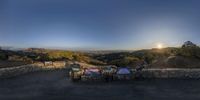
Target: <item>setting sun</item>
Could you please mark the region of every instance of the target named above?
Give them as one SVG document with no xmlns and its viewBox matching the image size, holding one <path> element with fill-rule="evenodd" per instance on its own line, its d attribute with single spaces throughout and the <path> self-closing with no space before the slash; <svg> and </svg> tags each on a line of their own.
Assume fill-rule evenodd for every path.
<svg viewBox="0 0 200 100">
<path fill-rule="evenodd" d="M 157 43 L 157 48 L 160 49 L 164 48 L 163 47 L 163 46 L 160 42 L 158 45 Z"/>
</svg>

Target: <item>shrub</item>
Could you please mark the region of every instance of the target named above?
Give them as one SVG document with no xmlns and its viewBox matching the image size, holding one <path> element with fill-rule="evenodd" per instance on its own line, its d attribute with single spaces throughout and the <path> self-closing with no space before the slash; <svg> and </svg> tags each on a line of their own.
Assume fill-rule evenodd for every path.
<svg viewBox="0 0 200 100">
<path fill-rule="evenodd" d="M 8 56 L 6 54 L 0 53 L 0 60 L 7 60 L 8 58 Z"/>
</svg>

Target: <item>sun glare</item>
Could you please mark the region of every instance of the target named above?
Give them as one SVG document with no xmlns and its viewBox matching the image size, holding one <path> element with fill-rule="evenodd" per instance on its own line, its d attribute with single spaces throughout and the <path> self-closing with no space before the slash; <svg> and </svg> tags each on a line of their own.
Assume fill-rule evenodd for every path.
<svg viewBox="0 0 200 100">
<path fill-rule="evenodd" d="M 157 48 L 160 49 L 164 48 L 163 47 L 163 46 L 160 42 L 158 45 L 157 43 Z"/>
</svg>

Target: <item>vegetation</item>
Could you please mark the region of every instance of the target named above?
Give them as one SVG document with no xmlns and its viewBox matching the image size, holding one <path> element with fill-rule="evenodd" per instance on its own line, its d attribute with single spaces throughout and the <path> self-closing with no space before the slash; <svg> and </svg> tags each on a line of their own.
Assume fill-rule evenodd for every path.
<svg viewBox="0 0 200 100">
<path fill-rule="evenodd" d="M 142 61 L 146 61 L 150 66 L 156 67 L 157 66 L 172 67 L 183 66 L 181 67 L 188 66 L 197 66 L 197 68 L 200 64 L 197 62 L 200 62 L 200 47 L 196 46 L 198 45 L 192 44 L 188 45 L 184 44 L 181 48 L 176 48 L 172 47 L 160 49 L 156 49 L 142 50 L 131 52 L 125 52 L 108 54 L 98 55 L 94 57 L 94 58 L 107 63 L 108 64 L 110 64 L 120 66 L 127 66 L 134 67 Z M 188 42 L 191 43 L 193 42 Z"/>
<path fill-rule="evenodd" d="M 56 61 L 60 60 L 69 61 L 77 61 L 91 64 L 96 65 L 104 65 L 108 64 L 109 65 L 126 66 L 133 67 L 133 68 L 138 64 L 144 61 L 146 61 L 149 65 L 156 66 L 164 66 L 166 65 L 167 67 L 172 66 L 179 66 L 179 61 L 182 67 L 183 65 L 184 67 L 184 63 L 188 64 L 189 67 L 189 64 L 187 63 L 194 62 L 190 64 L 198 64 L 195 62 L 200 62 L 200 48 L 196 45 L 189 41 L 187 41 L 183 46 L 179 48 L 169 47 L 170 48 L 156 49 L 142 50 L 129 52 L 125 52 L 103 53 L 87 53 L 75 52 L 63 50 L 53 50 L 37 48 L 31 48 L 26 50 L 20 51 L 12 51 L 0 50 L 0 60 L 9 60 L 9 58 L 16 58 L 16 61 L 20 59 L 26 62 L 35 61 Z"/>
<path fill-rule="evenodd" d="M 4 53 L 0 53 L 0 60 L 7 60 L 8 58 L 6 54 Z"/>
<path fill-rule="evenodd" d="M 200 59 L 200 47 L 196 46 L 194 47 L 183 47 L 179 50 L 178 55 L 184 56 L 187 57 L 191 57 Z"/>
</svg>

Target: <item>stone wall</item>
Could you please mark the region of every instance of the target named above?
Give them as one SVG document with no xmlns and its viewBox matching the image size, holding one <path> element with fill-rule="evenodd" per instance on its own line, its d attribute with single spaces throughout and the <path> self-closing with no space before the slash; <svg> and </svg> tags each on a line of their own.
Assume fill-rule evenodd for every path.
<svg viewBox="0 0 200 100">
<path fill-rule="evenodd" d="M 192 78 L 199 79 L 200 77 L 200 69 L 193 69 L 175 68 L 169 68 L 165 69 L 145 69 L 139 72 L 137 72 L 134 70 L 133 69 L 134 75 L 134 76 L 138 77 L 147 78 Z M 36 64 L 25 65 L 16 67 L 6 68 L 1 68 L 0 71 L 0 78 L 6 78 L 15 76 L 31 72 L 39 71 L 44 70 L 60 69 L 67 68 L 66 66 L 59 67 L 51 66 L 44 66 L 44 64 L 40 63 L 34 63 Z"/>
<path fill-rule="evenodd" d="M 44 66 L 44 64 L 42 63 L 34 63 L 36 64 L 32 64 L 20 66 L 7 68 L 0 68 L 0 78 L 6 78 L 13 77 L 19 75 L 20 75 L 31 72 L 46 70 L 47 70 L 62 69 L 67 67 L 65 66 L 61 66 L 63 67 L 59 66 L 61 67 L 55 66 L 57 67 L 53 66 Z"/>
<path fill-rule="evenodd" d="M 61 66 L 61 68 L 65 66 L 66 66 L 66 62 L 64 61 L 55 61 L 54 63 L 53 61 L 53 66 L 56 68 L 60 68 Z"/>
<path fill-rule="evenodd" d="M 192 78 L 199 79 L 200 77 L 200 69 L 192 69 L 176 68 L 169 68 L 165 69 L 144 69 L 144 70 L 140 72 L 135 72 L 137 71 L 133 70 L 135 74 L 136 77 L 149 78 Z"/>
<path fill-rule="evenodd" d="M 15 76 L 23 74 L 30 72 L 32 72 L 37 71 L 42 69 L 38 66 L 33 65 L 35 64 L 29 64 L 31 65 L 26 65 L 14 67 L 8 68 L 1 68 L 0 71 L 0 78 L 6 78 Z"/>
</svg>

